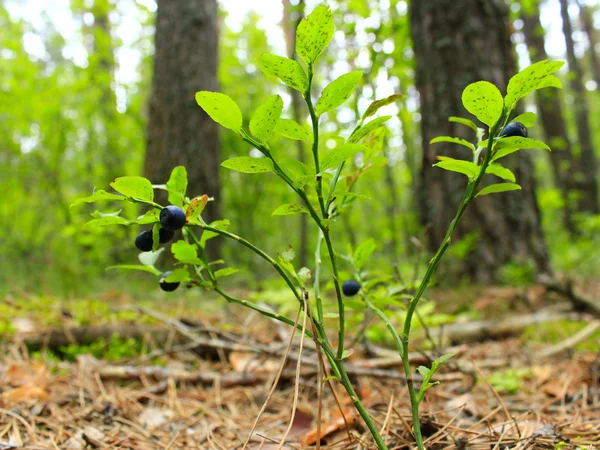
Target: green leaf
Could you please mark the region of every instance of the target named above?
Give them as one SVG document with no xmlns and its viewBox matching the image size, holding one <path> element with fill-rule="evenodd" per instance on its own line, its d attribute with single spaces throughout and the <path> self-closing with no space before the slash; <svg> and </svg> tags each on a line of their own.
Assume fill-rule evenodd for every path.
<svg viewBox="0 0 600 450">
<path fill-rule="evenodd" d="M 516 136 L 501 138 L 494 142 L 492 161 L 495 161 L 510 154 L 522 149 L 541 149 L 550 150 L 549 146 L 543 142 L 538 140 Z"/>
<path fill-rule="evenodd" d="M 275 125 L 274 131 L 290 139 L 299 140 L 310 143 L 313 141 L 313 137 L 310 131 L 305 127 L 301 125 L 295 121 L 291 119 L 280 119 L 276 126 Z"/>
<path fill-rule="evenodd" d="M 160 232 L 161 227 L 160 223 L 154 223 L 154 224 L 152 228 L 152 243 L 153 241 L 152 251 L 155 252 L 157 251 L 159 247 L 160 242 L 159 230 Z"/>
<path fill-rule="evenodd" d="M 164 251 L 164 248 L 161 248 L 156 251 L 152 252 L 143 252 L 138 254 L 138 258 L 141 263 L 145 266 L 151 267 L 154 268 L 154 265 L 163 251 Z"/>
<path fill-rule="evenodd" d="M 446 362 L 450 359 L 456 355 L 456 353 L 449 353 L 451 354 L 446 354 L 441 356 L 434 361 L 435 365 L 436 363 L 436 368 L 441 364 L 445 363 Z"/>
<path fill-rule="evenodd" d="M 162 273 L 152 266 L 142 265 L 114 265 L 106 268 L 106 270 L 132 270 L 143 271 L 151 273 L 158 276 Z"/>
<path fill-rule="evenodd" d="M 465 175 L 471 180 L 475 179 L 479 172 L 479 166 L 469 161 L 462 160 L 458 160 L 450 158 L 443 157 L 441 161 L 433 165 L 449 171 L 461 173 Z"/>
<path fill-rule="evenodd" d="M 192 199 L 186 211 L 186 218 L 192 222 L 199 223 L 199 218 L 198 218 L 204 209 L 208 202 L 208 195 L 205 195 Z"/>
<path fill-rule="evenodd" d="M 560 80 L 552 74 L 561 68 L 565 63 L 561 61 L 550 62 L 546 60 L 543 60 L 531 65 L 515 75 L 510 79 L 507 88 L 507 94 L 505 100 L 506 108 L 513 109 L 517 101 L 535 90 L 547 87 L 552 87 L 563 88 Z"/>
<path fill-rule="evenodd" d="M 267 99 L 264 103 L 257 108 L 252 117 L 249 126 L 250 131 L 255 138 L 261 142 L 266 142 L 271 135 L 275 127 L 279 120 L 283 107 L 283 101 L 279 95 L 273 95 Z"/>
<path fill-rule="evenodd" d="M 292 181 L 295 188 L 302 188 L 307 185 L 316 184 L 316 175 L 313 169 L 310 168 L 305 164 L 295 159 L 287 158 L 279 161 L 279 165 Z"/>
<path fill-rule="evenodd" d="M 230 225 L 230 221 L 225 219 L 226 220 L 218 220 L 213 222 L 208 225 L 219 230 L 227 230 Z M 219 236 L 218 234 L 211 231 L 203 231 L 200 241 L 202 246 L 205 246 L 206 241 L 214 237 Z"/>
<path fill-rule="evenodd" d="M 334 33 L 334 25 L 332 13 L 328 6 L 322 5 L 316 7 L 308 17 L 302 20 L 297 29 L 296 38 L 296 53 L 308 64 L 312 64 L 319 56 L 331 41 Z"/>
<path fill-rule="evenodd" d="M 183 205 L 188 183 L 187 176 L 187 172 L 185 166 L 177 166 L 172 171 L 166 185 L 168 192 L 168 199 L 169 203 L 180 207 Z"/>
<path fill-rule="evenodd" d="M 128 197 L 146 201 L 153 201 L 154 195 L 154 191 L 151 182 L 145 178 L 137 176 L 118 177 L 110 183 L 110 186 L 118 192 Z"/>
<path fill-rule="evenodd" d="M 476 195 L 476 197 L 490 194 L 522 189 L 520 185 L 513 183 L 499 183 L 497 184 L 493 184 L 486 187 L 479 191 Z"/>
<path fill-rule="evenodd" d="M 295 60 L 280 56 L 268 54 L 266 54 L 257 59 L 260 68 L 266 75 L 279 78 L 284 83 L 290 87 L 299 91 L 304 94 L 308 87 L 308 78 L 302 66 Z"/>
<path fill-rule="evenodd" d="M 203 265 L 203 262 L 198 258 L 197 253 L 197 249 L 193 245 L 186 242 L 182 240 L 179 240 L 171 245 L 171 251 L 176 259 L 181 263 L 186 264 Z"/>
<path fill-rule="evenodd" d="M 214 121 L 227 128 L 239 133 L 241 129 L 243 121 L 241 111 L 236 103 L 228 96 L 222 93 L 206 91 L 201 91 L 196 93 L 195 97 L 198 104 Z"/>
<path fill-rule="evenodd" d="M 430 371 L 430 369 L 422 365 L 418 367 L 417 370 L 419 373 L 420 374 L 424 377 L 428 375 Z"/>
<path fill-rule="evenodd" d="M 159 222 L 160 218 L 160 210 L 155 208 L 148 210 L 144 215 L 143 215 L 139 217 L 138 218 L 135 222 L 136 224 L 141 225 L 154 223 Z"/>
<path fill-rule="evenodd" d="M 368 239 L 360 244 L 355 250 L 353 254 L 354 263 L 357 269 L 360 270 L 365 266 L 372 254 L 376 248 L 376 244 L 374 239 Z"/>
<path fill-rule="evenodd" d="M 232 275 L 240 271 L 238 270 L 240 269 L 230 268 L 224 268 L 214 272 L 214 274 L 216 278 L 220 278 Z"/>
<path fill-rule="evenodd" d="M 245 173 L 264 173 L 273 171 L 273 164 L 271 160 L 267 158 L 256 158 L 248 156 L 244 156 L 240 157 L 235 157 L 227 160 L 222 163 L 221 166 L 233 170 Z"/>
<path fill-rule="evenodd" d="M 363 115 L 361 120 L 363 121 L 367 118 L 375 114 L 380 108 L 407 97 L 406 95 L 402 94 L 394 94 L 388 97 L 372 102 Z"/>
<path fill-rule="evenodd" d="M 93 219 L 87 222 L 84 226 L 85 228 L 89 228 L 91 229 L 105 226 L 116 225 L 130 225 L 136 223 L 129 220 L 119 216 L 105 216 L 99 218 Z"/>
<path fill-rule="evenodd" d="M 522 123 L 525 127 L 531 127 L 535 125 L 536 119 L 537 118 L 535 113 L 531 112 L 526 112 L 512 119 L 511 122 L 518 122 Z"/>
<path fill-rule="evenodd" d="M 98 190 L 91 195 L 86 197 L 80 198 L 74 201 L 69 207 L 72 208 L 79 205 L 83 203 L 90 203 L 95 202 L 101 200 L 120 200 L 118 201 L 126 200 L 126 197 L 119 195 L 109 193 L 103 190 Z"/>
<path fill-rule="evenodd" d="M 475 116 L 483 123 L 487 125 L 491 128 L 498 120 L 502 114 L 504 104 L 502 95 L 498 88 L 492 83 L 485 81 L 479 81 L 468 85 L 464 90 L 462 94 L 462 102 L 467 111 Z"/>
<path fill-rule="evenodd" d="M 353 350 L 348 350 L 346 349 L 342 351 L 341 359 L 345 359 L 352 355 L 353 354 Z"/>
<path fill-rule="evenodd" d="M 319 116 L 343 104 L 351 95 L 363 75 L 362 71 L 355 71 L 342 75 L 325 87 L 315 106 L 316 115 Z"/>
<path fill-rule="evenodd" d="M 464 139 L 454 137 L 446 136 L 441 136 L 434 138 L 429 142 L 432 144 L 442 142 L 452 143 L 456 144 L 461 145 L 468 148 L 473 152 L 476 150 L 474 145 L 470 142 Z"/>
<path fill-rule="evenodd" d="M 468 127 L 477 133 L 478 132 L 478 128 L 476 124 L 470 120 L 464 118 L 453 116 L 452 116 L 448 118 L 449 122 L 459 123 Z"/>
<path fill-rule="evenodd" d="M 360 152 L 364 152 L 368 149 L 364 145 L 354 144 L 342 144 L 334 149 L 322 159 L 320 166 L 320 169 L 322 172 L 330 168 L 339 166 L 343 162 L 349 158 Z"/>
<path fill-rule="evenodd" d="M 299 213 L 309 213 L 306 207 L 302 205 L 293 203 L 291 204 L 285 204 L 278 207 L 271 215 L 291 215 Z"/>
<path fill-rule="evenodd" d="M 498 163 L 492 163 L 486 168 L 486 173 L 492 174 L 509 181 L 514 182 L 516 181 L 515 175 L 513 174 L 511 170 L 505 167 Z"/>
<path fill-rule="evenodd" d="M 380 126 L 385 122 L 389 120 L 393 116 L 381 116 L 371 121 L 357 129 L 356 129 L 348 139 L 348 143 L 357 143 L 366 136 L 370 134 L 372 131 Z"/>
<path fill-rule="evenodd" d="M 174 270 L 173 269 L 172 273 L 167 276 L 164 281 L 171 283 L 181 282 L 185 282 L 189 280 L 190 278 L 188 270 L 185 268 L 178 268 Z"/>
</svg>

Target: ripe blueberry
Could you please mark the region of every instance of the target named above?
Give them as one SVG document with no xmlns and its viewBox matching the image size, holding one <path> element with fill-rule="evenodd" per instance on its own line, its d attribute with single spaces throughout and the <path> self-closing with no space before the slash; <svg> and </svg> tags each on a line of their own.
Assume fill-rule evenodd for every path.
<svg viewBox="0 0 600 450">
<path fill-rule="evenodd" d="M 180 283 L 181 282 L 166 282 L 165 279 L 173 272 L 171 271 L 167 271 L 162 274 L 159 280 L 159 284 L 161 289 L 166 292 L 170 292 L 174 291 L 179 287 Z"/>
<path fill-rule="evenodd" d="M 135 241 L 135 245 L 140 251 L 144 252 L 148 252 L 152 250 L 153 245 L 152 234 L 152 230 L 142 232 L 136 237 Z"/>
<path fill-rule="evenodd" d="M 148 230 L 142 232 L 136 237 L 135 244 L 138 249 L 143 252 L 147 252 L 151 251 L 153 247 L 152 230 Z M 159 231 L 159 243 L 163 244 L 168 242 L 174 237 L 174 232 L 161 228 Z"/>
<path fill-rule="evenodd" d="M 349 297 L 353 296 L 357 294 L 361 288 L 361 284 L 354 280 L 349 280 L 344 282 L 342 286 L 342 290 L 343 294 Z"/>
<path fill-rule="evenodd" d="M 185 213 L 183 209 L 177 206 L 170 205 L 163 208 L 160 213 L 160 223 L 163 228 L 170 231 L 176 231 L 182 228 L 186 222 L 186 217 Z"/>
<path fill-rule="evenodd" d="M 502 131 L 500 137 L 510 137 L 514 136 L 523 137 L 528 137 L 528 131 L 526 127 L 522 123 L 518 122 L 512 122 L 507 125 Z"/>
</svg>

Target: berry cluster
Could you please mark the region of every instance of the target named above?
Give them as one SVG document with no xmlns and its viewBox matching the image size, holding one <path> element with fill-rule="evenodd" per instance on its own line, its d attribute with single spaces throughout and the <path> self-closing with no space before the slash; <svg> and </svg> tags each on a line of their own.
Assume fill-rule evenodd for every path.
<svg viewBox="0 0 600 450">
<path fill-rule="evenodd" d="M 162 209 L 159 216 L 161 228 L 159 231 L 159 243 L 162 244 L 169 242 L 174 236 L 175 232 L 181 229 L 186 224 L 186 215 L 183 209 L 177 206 L 169 205 Z M 153 241 L 152 230 L 147 230 L 140 233 L 135 240 L 135 245 L 141 252 L 148 252 L 152 250 L 154 242 Z M 174 291 L 181 284 L 178 282 L 169 283 L 164 280 L 173 272 L 168 271 L 163 273 L 159 280 L 159 284 L 162 290 L 168 292 Z"/>
</svg>

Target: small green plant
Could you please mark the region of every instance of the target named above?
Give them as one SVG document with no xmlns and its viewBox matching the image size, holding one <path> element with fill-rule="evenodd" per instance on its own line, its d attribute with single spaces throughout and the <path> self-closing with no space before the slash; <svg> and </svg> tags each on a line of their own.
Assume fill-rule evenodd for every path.
<svg viewBox="0 0 600 450">
<path fill-rule="evenodd" d="M 419 419 L 419 406 L 429 388 L 437 383 L 431 380 L 439 365 L 453 355 L 445 355 L 434 361 L 431 367 L 418 367 L 423 381 L 418 389 L 408 360 L 411 327 L 417 307 L 451 241 L 453 234 L 467 207 L 477 197 L 520 189 L 513 173 L 498 161 L 519 149 L 548 148 L 544 143 L 527 137 L 527 127 L 533 125 L 536 115 L 528 113 L 513 117 L 517 101 L 535 90 L 549 86 L 560 87 L 560 81 L 553 75 L 564 63 L 543 61 L 536 63 L 514 76 L 509 82 L 506 97 L 492 83 L 481 81 L 468 85 L 462 95 L 463 106 L 486 127 L 481 128 L 468 118 L 450 117 L 450 121 L 462 124 L 474 132 L 474 142 L 444 135 L 430 141 L 458 144 L 470 150 L 471 160 L 461 160 L 440 156 L 436 167 L 466 175 L 468 182 L 464 197 L 441 245 L 430 262 L 423 278 L 409 297 L 380 295 L 374 286 L 383 280 L 364 280 L 365 268 L 375 248 L 373 239 L 362 243 L 354 251 L 350 259 L 355 272 L 354 280 L 341 284 L 338 257 L 331 238 L 337 219 L 351 204 L 356 195 L 353 191 L 357 179 L 369 168 L 386 161 L 381 155 L 384 145 L 385 123 L 391 116 L 372 118 L 380 108 L 404 97 L 399 94 L 375 101 L 366 110 L 347 139 L 339 138 L 337 147 L 330 150 L 319 139 L 320 121 L 324 115 L 341 106 L 352 94 L 363 74 L 359 71 L 350 72 L 332 81 L 314 103 L 312 87 L 317 60 L 332 39 L 334 28 L 332 14 L 328 7 L 320 5 L 297 28 L 296 50 L 303 63 L 276 55 L 264 55 L 257 60 L 261 70 L 301 93 L 306 103 L 310 126 L 282 117 L 283 99 L 275 94 L 256 109 L 245 129 L 241 111 L 234 100 L 222 93 L 204 91 L 196 93 L 196 101 L 212 119 L 236 134 L 260 153 L 262 157 L 240 156 L 224 161 L 222 167 L 249 174 L 273 173 L 295 193 L 298 202 L 281 205 L 274 210 L 273 215 L 309 214 L 318 237 L 313 270 L 294 267 L 294 250 L 283 251 L 275 258 L 242 237 L 228 231 L 230 221 L 222 220 L 207 224 L 201 214 L 210 199 L 207 195 L 187 197 L 187 174 L 184 167 L 175 167 L 166 185 L 154 185 L 146 178 L 129 176 L 115 179 L 110 185 L 118 194 L 100 190 L 74 204 L 103 200 L 134 202 L 151 208 L 134 221 L 117 215 L 100 215 L 87 223 L 88 228 L 112 225 L 152 225 L 151 235 L 145 235 L 143 249 L 151 250 L 140 254 L 141 265 L 120 265 L 111 268 L 142 270 L 158 276 L 161 289 L 171 291 L 181 284 L 215 291 L 228 301 L 254 310 L 266 316 L 298 328 L 317 343 L 330 365 L 333 377 L 343 385 L 372 435 L 378 449 L 388 449 L 370 415 L 359 399 L 345 370 L 344 359 L 350 354 L 346 346 L 346 303 L 355 300 L 343 297 L 359 294 L 364 306 L 384 322 L 394 341 L 402 360 L 412 407 L 413 429 L 418 449 L 424 448 Z M 221 279 L 236 272 L 232 267 L 214 268 L 223 261 L 209 261 L 205 249 L 206 242 L 217 236 L 234 240 L 271 264 L 285 282 L 311 325 L 304 329 L 288 316 L 274 312 L 251 301 L 234 298 L 221 287 Z M 283 157 L 268 144 L 273 133 L 308 143 L 312 150 L 312 164 Z M 163 273 L 156 268 L 162 229 L 174 231 L 182 228 L 183 238 L 170 246 L 178 267 Z M 336 314 L 324 314 L 321 290 L 321 248 L 326 250 L 337 308 Z M 406 310 L 402 331 L 398 331 L 381 308 L 391 301 Z M 326 332 L 324 319 L 337 318 L 337 349 Z M 155 189 L 167 190 L 169 206 L 163 207 L 154 201 Z M 479 188 L 483 178 L 498 177 L 507 181 Z M 347 162 L 360 154 L 363 164 L 357 168 Z M 312 277 L 312 297 L 308 294 Z"/>
</svg>

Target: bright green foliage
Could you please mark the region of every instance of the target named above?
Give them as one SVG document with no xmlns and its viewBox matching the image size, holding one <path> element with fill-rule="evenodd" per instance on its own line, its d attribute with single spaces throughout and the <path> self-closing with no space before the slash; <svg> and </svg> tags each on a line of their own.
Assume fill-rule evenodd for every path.
<svg viewBox="0 0 600 450">
<path fill-rule="evenodd" d="M 502 138 L 495 142 L 493 149 L 494 153 L 491 161 L 495 161 L 503 157 L 522 149 L 543 149 L 550 150 L 549 146 L 543 142 L 538 140 L 516 136 L 511 136 L 513 137 Z"/>
<path fill-rule="evenodd" d="M 273 169 L 273 165 L 272 161 L 266 158 L 257 158 L 246 156 L 241 157 L 237 157 L 226 160 L 221 165 L 226 168 L 240 172 L 247 173 L 260 173 L 271 172 Z"/>
<path fill-rule="evenodd" d="M 321 115 L 338 107 L 348 100 L 363 75 L 362 71 L 355 71 L 343 75 L 339 77 L 326 86 L 316 104 L 315 109 L 317 116 Z"/>
<path fill-rule="evenodd" d="M 359 270 L 362 270 L 377 247 L 376 243 L 374 239 L 368 239 L 360 244 L 355 250 L 353 254 L 353 259 L 355 267 Z"/>
<path fill-rule="evenodd" d="M 470 120 L 464 118 L 453 116 L 452 116 L 448 118 L 449 122 L 459 123 L 466 126 L 470 128 L 477 133 L 478 132 L 478 128 L 476 124 Z"/>
<path fill-rule="evenodd" d="M 365 137 L 371 135 L 376 128 L 380 127 L 384 123 L 388 121 L 393 116 L 381 116 L 361 126 L 354 131 L 351 135 L 348 140 L 349 143 L 356 143 L 361 141 Z"/>
<path fill-rule="evenodd" d="M 479 167 L 475 164 L 469 161 L 457 160 L 452 158 L 444 157 L 438 157 L 444 159 L 433 165 L 441 168 L 446 170 L 464 174 L 470 179 L 468 180 L 474 180 L 479 172 Z"/>
<path fill-rule="evenodd" d="M 462 94 L 462 102 L 465 108 L 482 122 L 491 128 L 501 117 L 503 110 L 504 104 L 501 92 L 496 86 L 489 82 L 485 81 L 481 81 L 470 84 L 466 87 Z"/>
<path fill-rule="evenodd" d="M 289 139 L 300 140 L 308 143 L 312 143 L 312 135 L 309 130 L 292 119 L 280 119 L 276 125 L 274 131 Z"/>
<path fill-rule="evenodd" d="M 472 151 L 473 152 L 475 152 L 475 146 L 471 143 L 468 141 L 461 138 L 452 137 L 448 136 L 438 136 L 440 137 L 433 138 L 430 142 L 431 144 L 436 143 L 443 142 L 454 143 L 466 147 Z"/>
<path fill-rule="evenodd" d="M 116 269 L 119 270 L 130 270 L 148 272 L 159 277 L 161 272 L 152 266 L 144 265 L 138 265 L 124 264 L 122 265 L 118 265 L 108 266 L 106 269 L 107 271 Z"/>
<path fill-rule="evenodd" d="M 285 204 L 278 207 L 272 214 L 275 216 L 291 215 L 301 213 L 309 213 L 305 206 L 294 203 L 291 204 Z"/>
<path fill-rule="evenodd" d="M 402 94 L 395 94 L 379 100 L 374 101 L 367 109 L 364 113 L 361 119 L 363 121 L 369 117 L 373 115 L 381 108 L 392 103 L 406 98 L 406 95 Z"/>
<path fill-rule="evenodd" d="M 529 128 L 535 125 L 535 123 L 537 118 L 535 113 L 531 112 L 527 112 L 513 118 L 510 122 L 518 122 L 522 123 L 525 127 Z"/>
<path fill-rule="evenodd" d="M 188 271 L 186 268 L 178 268 L 174 270 L 163 280 L 170 283 L 181 282 L 187 282 L 190 278 Z"/>
<path fill-rule="evenodd" d="M 196 92 L 196 101 L 213 120 L 224 127 L 239 133 L 243 124 L 242 114 L 237 104 L 228 96 L 222 93 L 205 91 Z"/>
<path fill-rule="evenodd" d="M 490 194 L 516 190 L 520 190 L 522 189 L 520 185 L 513 183 L 497 183 L 499 184 L 494 184 L 487 186 L 477 193 L 476 197 Z"/>
<path fill-rule="evenodd" d="M 513 110 L 517 101 L 534 91 L 546 87 L 551 87 L 562 88 L 562 83 L 553 73 L 560 69 L 565 63 L 561 61 L 552 62 L 544 60 L 531 65 L 511 78 L 508 83 L 507 92 L 505 99 L 505 104 L 509 110 Z"/>
<path fill-rule="evenodd" d="M 110 186 L 118 192 L 128 197 L 135 199 L 143 200 L 151 202 L 154 198 L 154 191 L 151 182 L 145 178 L 136 176 L 126 176 L 117 178 L 109 184 Z"/>
<path fill-rule="evenodd" d="M 366 151 L 368 149 L 364 145 L 356 144 L 342 144 L 331 151 L 323 158 L 320 166 L 322 171 L 326 170 L 330 168 L 338 166 L 349 158 L 357 154 L 357 153 Z"/>
<path fill-rule="evenodd" d="M 486 168 L 486 173 L 492 174 L 509 181 L 514 182 L 516 181 L 515 176 L 510 169 L 507 168 L 498 163 L 492 163 Z"/>
<path fill-rule="evenodd" d="M 331 41 L 334 33 L 334 25 L 332 13 L 328 6 L 322 5 L 316 7 L 308 17 L 302 20 L 297 29 L 296 36 L 296 53 L 308 64 L 312 64 L 319 56 Z"/>
<path fill-rule="evenodd" d="M 91 195 L 87 197 L 80 198 L 73 202 L 70 206 L 70 208 L 80 205 L 84 203 L 91 203 L 102 200 L 125 200 L 126 198 L 122 196 L 110 193 L 103 190 L 98 190 Z"/>
<path fill-rule="evenodd" d="M 274 95 L 267 100 L 266 102 L 259 106 L 253 115 L 249 125 L 250 131 L 255 138 L 260 142 L 266 142 L 272 133 L 279 120 L 283 107 L 283 101 L 279 95 Z"/>
<path fill-rule="evenodd" d="M 314 185 L 316 182 L 316 175 L 313 169 L 310 168 L 305 164 L 300 161 L 291 158 L 287 158 L 279 161 L 279 165 L 283 170 L 291 179 L 295 187 L 301 188 L 307 185 Z"/>
<path fill-rule="evenodd" d="M 444 355 L 433 361 L 431 369 L 424 366 L 419 366 L 417 369 L 418 371 L 424 378 L 422 383 L 417 398 L 418 403 L 422 403 L 421 402 L 427 390 L 433 386 L 440 383 L 438 382 L 432 382 L 430 381 L 432 377 L 435 373 L 439 366 L 444 363 L 455 355 L 454 353 Z"/>
<path fill-rule="evenodd" d="M 174 243 L 171 247 L 171 251 L 176 259 L 181 263 L 188 264 L 192 264 L 203 265 L 202 261 L 198 258 L 197 249 L 192 245 L 185 241 L 181 240 Z"/>
<path fill-rule="evenodd" d="M 85 224 L 85 228 L 90 229 L 112 225 L 130 225 L 135 222 L 133 222 L 122 217 L 118 216 L 107 216 L 94 219 L 91 220 Z"/>
<path fill-rule="evenodd" d="M 177 166 L 172 171 L 166 185 L 168 192 L 168 200 L 170 204 L 182 207 L 181 206 L 183 205 L 188 183 L 186 167 L 182 166 Z"/>
<path fill-rule="evenodd" d="M 290 87 L 299 91 L 305 93 L 308 87 L 308 79 L 303 67 L 296 61 L 285 57 L 274 55 L 266 54 L 261 56 L 258 60 L 259 65 L 261 69 L 266 75 L 276 77 Z"/>
</svg>

